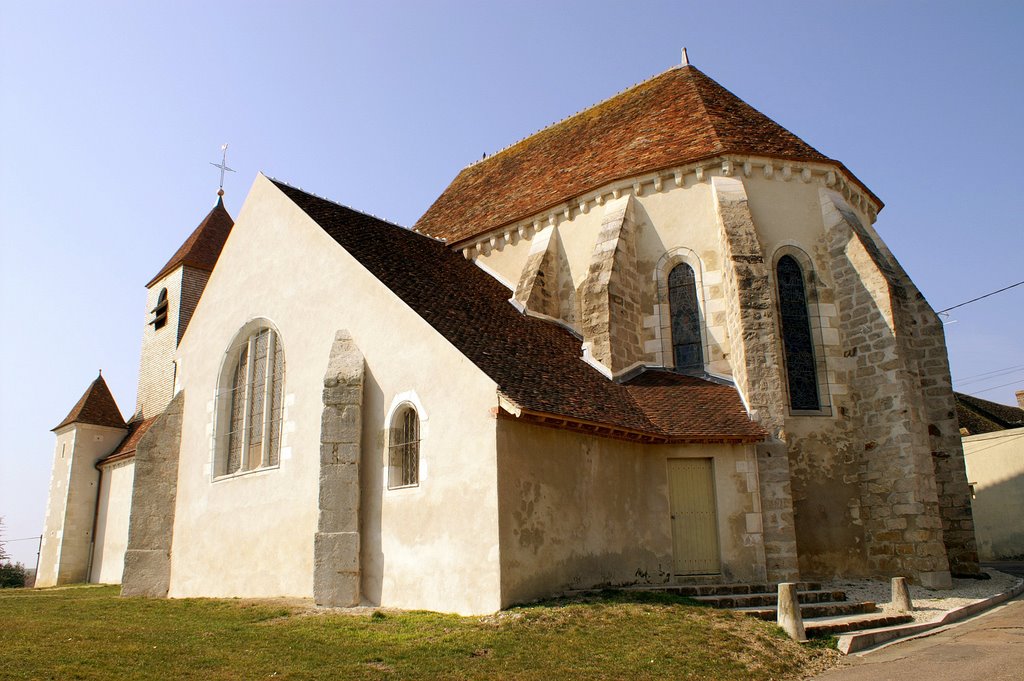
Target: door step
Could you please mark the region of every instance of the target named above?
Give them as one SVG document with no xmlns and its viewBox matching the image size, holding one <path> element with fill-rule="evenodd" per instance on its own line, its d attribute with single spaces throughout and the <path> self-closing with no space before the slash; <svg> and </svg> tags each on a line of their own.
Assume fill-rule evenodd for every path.
<svg viewBox="0 0 1024 681">
<path fill-rule="evenodd" d="M 706 605 L 717 608 L 771 608 L 773 613 L 777 603 L 777 592 L 766 592 L 720 595 L 705 595 L 691 596 L 692 599 Z M 797 592 L 800 604 L 813 604 L 820 603 L 841 602 L 846 600 L 846 595 L 844 591 L 821 590 L 807 590 Z"/>
<path fill-rule="evenodd" d="M 806 626 L 813 620 L 820 618 L 828 618 L 875 613 L 877 609 L 876 604 L 868 601 L 862 602 L 824 602 L 801 604 L 800 610 Z M 768 608 L 758 607 L 735 607 L 730 609 L 766 621 L 777 621 L 777 607 Z"/>
<path fill-rule="evenodd" d="M 859 615 L 827 617 L 804 621 L 805 631 L 808 638 L 819 638 L 856 631 L 876 629 L 908 623 L 913 621 L 913 616 L 907 615 L 877 613 Z"/>
<path fill-rule="evenodd" d="M 770 594 L 777 589 L 777 585 L 760 583 L 761 584 L 726 584 L 717 583 L 713 584 L 682 584 L 640 585 L 621 587 L 625 591 L 651 591 L 689 597 L 698 600 L 709 597 L 720 597 L 744 595 L 759 595 Z M 800 592 L 812 592 L 821 590 L 821 584 L 808 582 L 801 582 L 796 586 Z"/>
</svg>

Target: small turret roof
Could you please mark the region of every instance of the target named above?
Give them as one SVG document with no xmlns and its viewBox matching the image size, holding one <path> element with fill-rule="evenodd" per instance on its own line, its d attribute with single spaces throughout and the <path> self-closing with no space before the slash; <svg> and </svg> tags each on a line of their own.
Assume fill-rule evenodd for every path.
<svg viewBox="0 0 1024 681">
<path fill-rule="evenodd" d="M 199 225 L 153 279 L 147 284 L 147 288 L 163 277 L 181 266 L 187 266 L 207 271 L 212 271 L 227 238 L 234 223 L 232 218 L 223 205 L 223 200 L 219 197 L 216 204 Z"/>
<path fill-rule="evenodd" d="M 414 230 L 454 244 L 536 214 L 612 182 L 728 154 L 764 157 L 794 162 L 828 163 L 846 172 L 853 181 L 860 183 L 843 167 L 761 113 L 693 66 L 680 66 L 667 71 L 537 133 L 463 170 L 414 226 Z"/>
<path fill-rule="evenodd" d="M 73 423 L 80 423 L 118 428 L 126 428 L 126 424 L 112 395 L 103 377 L 99 375 L 91 384 L 67 416 L 53 430 L 57 430 Z"/>
</svg>

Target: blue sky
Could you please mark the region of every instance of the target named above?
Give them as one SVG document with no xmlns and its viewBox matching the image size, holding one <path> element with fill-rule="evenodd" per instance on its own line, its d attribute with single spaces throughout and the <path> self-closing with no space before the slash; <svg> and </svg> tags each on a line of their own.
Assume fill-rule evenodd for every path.
<svg viewBox="0 0 1024 681">
<path fill-rule="evenodd" d="M 134 407 L 145 285 L 209 210 L 216 198 L 219 145 L 230 142 L 226 207 L 235 215 L 257 171 L 402 224 L 411 225 L 463 166 L 678 63 L 680 46 L 687 46 L 693 64 L 824 153 L 843 162 L 887 204 L 875 226 L 933 306 L 939 310 L 1024 279 L 1024 233 L 1020 211 L 1024 150 L 1023 3 L 859 2 L 358 2 L 0 2 L 0 370 L 0 510 L 9 540 L 40 533 L 54 447 L 51 432 L 101 368 L 126 417 Z M 1024 286 L 952 312 L 946 331 L 955 383 L 966 392 L 1012 404 L 1014 389 L 1024 389 Z M 9 543 L 14 557 L 34 565 L 35 543 Z"/>
</svg>

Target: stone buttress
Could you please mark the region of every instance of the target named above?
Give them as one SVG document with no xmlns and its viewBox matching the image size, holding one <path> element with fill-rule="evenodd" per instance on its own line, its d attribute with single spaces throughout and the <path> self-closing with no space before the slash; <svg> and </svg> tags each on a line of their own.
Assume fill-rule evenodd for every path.
<svg viewBox="0 0 1024 681">
<path fill-rule="evenodd" d="M 751 415 L 773 436 L 772 441 L 756 446 L 756 453 L 768 579 L 772 581 L 791 581 L 799 578 L 790 468 L 785 444 L 778 439 L 783 432 L 785 395 L 778 347 L 774 340 L 776 333 L 769 272 L 755 229 L 742 182 L 734 178 L 714 177 L 712 181 L 719 222 L 722 252 L 724 290 L 729 303 L 726 308 L 726 321 L 732 344 L 731 363 L 735 382 L 745 399 Z"/>
<path fill-rule="evenodd" d="M 361 600 L 360 535 L 360 498 L 359 471 L 363 386 L 365 365 L 363 356 L 346 330 L 337 332 L 331 351 L 324 379 L 321 442 L 318 525 L 314 546 L 314 600 L 319 605 L 344 607 L 359 605 Z"/>
<path fill-rule="evenodd" d="M 129 530 L 121 593 L 125 596 L 166 597 L 169 591 L 171 572 L 171 560 L 183 413 L 185 397 L 180 391 L 153 423 L 137 444 Z"/>
</svg>

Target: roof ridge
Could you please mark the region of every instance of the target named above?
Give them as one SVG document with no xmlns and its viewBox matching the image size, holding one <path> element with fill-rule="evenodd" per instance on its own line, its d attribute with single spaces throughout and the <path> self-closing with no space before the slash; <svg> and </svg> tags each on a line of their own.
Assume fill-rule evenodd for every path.
<svg viewBox="0 0 1024 681">
<path fill-rule="evenodd" d="M 675 70 L 690 68 L 697 68 L 690 65 L 674 65 L 665 70 L 633 84 L 601 100 L 538 129 L 528 135 L 517 140 L 501 148 L 489 156 L 471 162 L 463 167 L 463 171 L 486 162 L 512 149 L 518 145 L 585 113 L 601 106 L 622 95 L 645 85 L 650 82 Z"/>
<path fill-rule="evenodd" d="M 286 187 L 303 193 L 314 198 L 327 202 L 357 214 L 372 218 L 377 221 L 437 242 L 445 243 L 443 239 L 439 239 L 435 237 L 418 232 L 411 227 L 407 227 L 393 221 L 353 207 L 336 200 L 315 193 L 300 187 L 261 172 L 266 178 L 276 185 Z"/>
<path fill-rule="evenodd" d="M 704 119 L 708 121 L 711 133 L 714 138 L 715 144 L 719 149 L 719 153 L 723 153 L 726 151 L 722 142 L 716 121 L 713 117 L 706 103 L 704 94 L 692 77 L 687 80 L 687 85 L 693 90 L 697 100 L 704 114 Z"/>
</svg>

